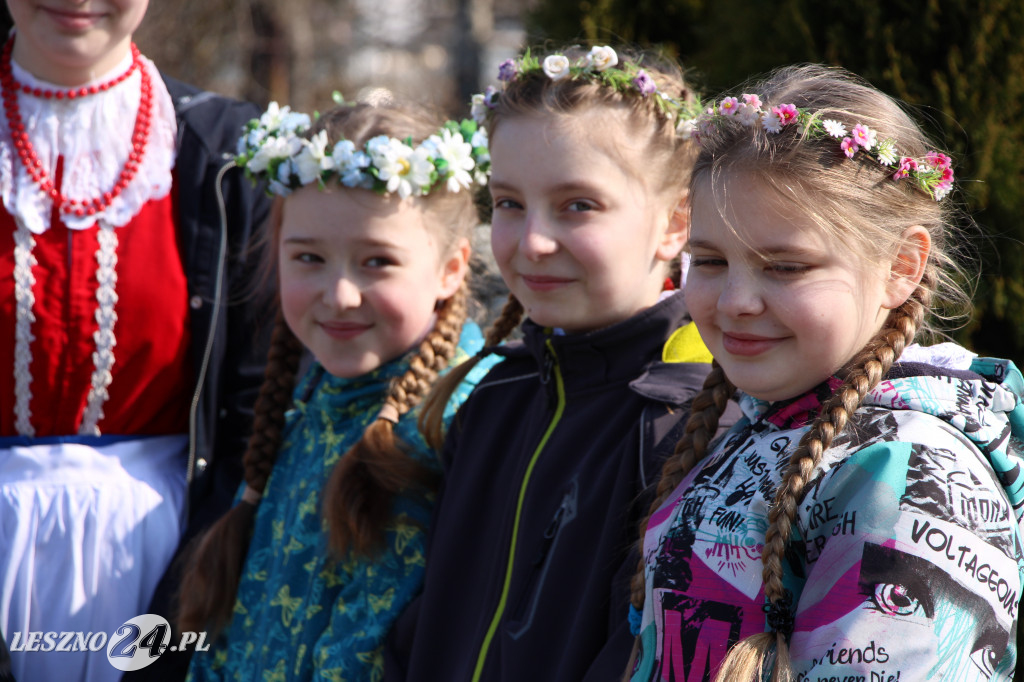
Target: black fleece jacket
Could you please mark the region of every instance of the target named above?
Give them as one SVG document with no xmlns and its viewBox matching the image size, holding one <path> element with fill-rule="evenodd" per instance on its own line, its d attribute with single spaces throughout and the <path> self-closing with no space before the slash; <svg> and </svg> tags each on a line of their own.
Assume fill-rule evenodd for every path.
<svg viewBox="0 0 1024 682">
<path fill-rule="evenodd" d="M 711 368 L 707 363 L 662 363 L 662 346 L 672 332 L 689 321 L 682 296 L 675 295 L 621 323 L 591 333 L 555 336 L 527 320 L 523 343 L 494 349 L 507 357 L 490 371 L 458 413 L 444 448 L 446 474 L 432 524 L 424 592 L 400 618 L 387 644 L 385 679 L 435 682 L 620 680 L 633 645 L 627 622 L 630 579 L 637 566 L 637 529 L 663 461 L 681 435 L 690 401 Z"/>
<path fill-rule="evenodd" d="M 254 187 L 238 167 L 226 167 L 245 123 L 261 113 L 254 105 L 216 95 L 164 76 L 164 80 L 174 102 L 178 125 L 174 186 L 179 242 L 189 290 L 192 361 L 196 373 L 190 428 L 188 522 L 177 555 L 158 586 L 149 611 L 172 619 L 173 601 L 179 587 L 181 553 L 198 532 L 220 517 L 230 507 L 241 480 L 241 462 L 251 430 L 253 405 L 261 385 L 273 319 L 265 317 L 273 293 L 259 286 L 261 259 L 259 234 L 269 214 L 270 201 L 261 187 Z M 183 680 L 189 656 L 166 652 L 152 665 L 134 673 L 126 673 L 123 680 Z"/>
</svg>

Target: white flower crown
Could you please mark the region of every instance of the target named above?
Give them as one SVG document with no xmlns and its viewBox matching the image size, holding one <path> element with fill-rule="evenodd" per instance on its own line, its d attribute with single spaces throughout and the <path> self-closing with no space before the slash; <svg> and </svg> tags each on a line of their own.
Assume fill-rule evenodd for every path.
<svg viewBox="0 0 1024 682">
<path fill-rule="evenodd" d="M 679 130 L 685 136 L 697 139 L 730 120 L 735 120 L 748 127 L 758 124 L 768 133 L 777 134 L 789 126 L 796 126 L 798 133 L 814 137 L 828 136 L 840 141 L 839 146 L 847 158 L 853 159 L 859 152 L 883 166 L 896 167 L 891 180 L 911 178 L 918 187 L 938 201 L 944 198 L 953 188 L 954 175 L 950 157 L 937 151 L 928 152 L 923 159 L 901 156 L 897 153 L 895 140 L 888 138 L 879 140 L 875 131 L 862 124 L 854 125 L 849 133 L 842 122 L 831 119 L 822 119 L 818 115 L 799 108 L 792 104 L 782 104 L 765 110 L 757 94 L 742 94 L 741 98 L 725 97 L 714 107 L 710 107 L 698 116 L 680 123 Z"/>
<path fill-rule="evenodd" d="M 343 186 L 369 189 L 381 194 L 396 193 L 402 198 L 425 195 L 442 182 L 449 193 L 470 188 L 471 184 L 486 185 L 491 164 L 486 131 L 470 120 L 449 121 L 435 134 L 414 147 L 410 137 L 402 140 L 382 135 L 372 138 L 360 150 L 349 140 L 340 140 L 328 151 L 327 130 L 322 130 L 310 137 L 305 136 L 311 127 L 311 117 L 271 102 L 266 112 L 246 125 L 238 142 L 235 161 L 250 178 L 268 178 L 268 193 L 284 196 L 305 185 L 316 182 L 322 186 L 335 175 Z"/>
</svg>

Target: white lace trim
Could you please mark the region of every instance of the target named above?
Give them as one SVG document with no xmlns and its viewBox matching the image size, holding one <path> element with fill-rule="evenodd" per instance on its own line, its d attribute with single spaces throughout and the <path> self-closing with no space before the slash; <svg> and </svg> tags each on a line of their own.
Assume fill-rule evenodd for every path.
<svg viewBox="0 0 1024 682">
<path fill-rule="evenodd" d="M 52 178 L 59 154 L 64 156 L 60 193 L 75 199 L 94 198 L 113 187 L 131 151 L 131 136 L 141 96 L 141 74 L 137 72 L 106 92 L 72 100 L 42 99 L 18 93 L 20 112 L 31 142 L 47 174 Z M 155 65 L 144 57 L 140 57 L 151 78 L 153 103 L 150 133 L 143 160 L 131 183 L 102 214 L 78 217 L 66 214 L 63 221 L 71 229 L 85 229 L 93 226 L 100 217 L 115 227 L 126 225 L 148 201 L 166 196 L 171 187 L 175 153 L 176 123 L 172 100 Z M 53 199 L 40 191 L 19 160 L 10 143 L 10 129 L 6 116 L 0 115 L 0 192 L 6 211 L 22 220 L 31 232 L 41 234 L 49 228 Z M 35 78 L 12 60 L 12 71 L 17 81 L 33 87 L 64 89 Z M 103 82 L 131 67 L 130 54 L 119 66 L 95 82 Z"/>
<path fill-rule="evenodd" d="M 30 345 L 35 338 L 31 331 L 31 325 L 35 322 L 33 285 L 36 282 L 31 268 L 38 263 L 32 253 L 35 243 L 34 237 L 22 220 L 16 218 L 17 229 L 14 234 L 15 244 L 14 254 L 15 264 L 14 272 L 15 286 L 16 310 L 14 368 L 15 390 L 15 427 L 19 434 L 30 437 L 35 435 L 31 420 L 30 402 L 32 377 L 30 371 L 31 356 Z"/>
<path fill-rule="evenodd" d="M 98 327 L 93 336 L 97 348 L 93 354 L 94 370 L 91 377 L 91 384 L 78 435 L 101 435 L 97 425 L 104 415 L 102 407 L 109 397 L 108 390 L 112 377 L 111 372 L 114 362 L 113 349 L 117 343 L 113 331 L 118 317 L 114 309 L 118 299 L 116 291 L 117 237 L 114 227 L 106 221 L 100 220 L 97 237 L 100 245 L 96 253 L 98 286 L 96 296 L 98 305 L 95 315 Z M 31 268 L 38 263 L 32 253 L 35 243 L 34 237 L 21 220 L 17 220 L 17 229 L 15 233 L 15 291 L 17 311 L 15 349 L 15 427 L 20 435 L 32 437 L 36 433 L 31 423 L 32 376 L 30 370 L 31 357 L 30 346 L 35 339 L 31 331 L 31 324 L 35 321 L 33 285 L 35 281 Z"/>
<path fill-rule="evenodd" d="M 96 345 L 96 350 L 93 354 L 94 369 L 91 379 L 91 386 L 78 435 L 101 435 L 97 425 L 104 415 L 102 407 L 109 397 L 108 390 L 112 377 L 111 372 L 114 362 L 113 349 L 116 344 L 114 329 L 117 319 L 114 307 L 118 299 L 115 288 L 117 279 L 116 270 L 117 257 L 116 250 L 118 240 L 114 227 L 102 219 L 99 224 L 98 240 L 100 246 L 96 255 L 98 264 L 97 277 L 99 284 L 96 294 L 98 305 L 95 316 L 99 328 L 93 335 Z"/>
</svg>

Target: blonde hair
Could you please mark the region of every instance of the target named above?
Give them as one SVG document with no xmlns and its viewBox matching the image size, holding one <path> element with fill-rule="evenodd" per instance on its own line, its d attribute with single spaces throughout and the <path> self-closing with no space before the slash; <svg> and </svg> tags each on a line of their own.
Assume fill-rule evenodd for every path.
<svg viewBox="0 0 1024 682">
<path fill-rule="evenodd" d="M 931 195 L 910 183 L 892 181 L 893 168 L 880 166 L 877 162 L 846 158 L 834 138 L 812 138 L 793 128 L 774 134 L 727 120 L 722 125 L 703 132 L 691 183 L 694 198 L 714 200 L 723 209 L 719 188 L 725 180 L 740 176 L 758 183 L 799 215 L 807 217 L 851 257 L 877 263 L 894 257 L 906 229 L 922 225 L 930 234 L 932 245 L 922 279 L 908 299 L 889 314 L 881 329 L 840 373 L 844 381 L 823 404 L 818 415 L 793 452 L 771 506 L 762 557 L 764 585 L 771 631 L 749 637 L 732 646 L 715 678 L 718 682 L 760 680 L 763 669 L 771 667 L 776 682 L 792 679 L 787 644 L 793 617 L 783 583 L 783 561 L 798 505 L 815 468 L 835 438 L 846 427 L 867 393 L 879 383 L 906 346 L 922 334 L 932 331 L 925 319 L 930 311 L 936 319 L 970 309 L 970 298 L 959 283 L 966 279 L 951 245 L 958 215 L 950 200 L 936 202 Z M 846 125 L 867 124 L 882 138 L 894 138 L 901 154 L 920 158 L 935 147 L 899 103 L 848 72 L 815 64 L 781 68 L 760 82 L 746 86 L 742 92 L 760 95 L 765 107 L 789 103 Z M 656 496 L 641 527 L 641 552 L 649 518 L 707 453 L 719 418 L 735 388 L 716 362 L 695 402 L 682 440 L 664 465 Z M 645 597 L 643 558 L 632 582 L 632 605 L 641 610 Z"/>
<path fill-rule="evenodd" d="M 520 73 L 507 83 L 498 96 L 488 118 L 488 131 L 491 137 L 504 120 L 532 116 L 560 117 L 568 119 L 599 108 L 621 113 L 624 130 L 621 134 L 633 140 L 646 142 L 639 155 L 644 161 L 644 168 L 634 168 L 622 158 L 624 170 L 648 187 L 654 181 L 653 191 L 678 199 L 685 196 L 697 151 L 695 143 L 676 135 L 676 121 L 663 114 L 655 95 L 644 97 L 637 92 L 624 92 L 605 84 L 598 78 L 565 78 L 555 81 L 538 69 L 527 73 Z M 482 357 L 482 353 L 464 363 L 440 380 L 425 402 L 420 418 L 420 425 L 428 443 L 439 448 L 444 440 L 443 412 L 445 404 L 460 382 Z M 679 67 L 668 62 L 655 60 L 652 55 L 626 54 L 619 50 L 620 58 L 637 63 L 643 60 L 643 68 L 662 92 L 681 102 L 692 102 L 696 97 L 687 84 Z M 520 303 L 510 294 L 509 301 L 486 335 L 487 346 L 497 345 L 517 327 L 524 313 Z M 575 46 L 558 52 L 574 62 L 587 52 Z M 597 135 L 593 143 L 608 146 L 614 152 L 614 136 Z"/>
<path fill-rule="evenodd" d="M 436 473 L 408 455 L 395 435 L 393 421 L 379 416 L 335 465 L 323 494 L 323 514 L 327 523 L 330 549 L 339 556 L 348 551 L 370 557 L 383 543 L 394 497 L 401 493 L 427 495 L 437 487 Z M 179 599 L 178 623 L 182 631 L 219 630 L 230 621 L 257 505 L 242 500 L 198 539 L 189 557 Z M 290 407 L 302 346 L 278 312 L 263 383 L 255 408 L 253 432 L 244 459 L 244 481 L 256 492 L 262 495 L 280 449 L 286 408 Z M 383 403 L 394 419 L 416 406 L 455 355 L 467 308 L 466 282 L 437 309 L 435 325 L 418 346 L 405 373 L 393 381 Z M 309 135 L 326 129 L 330 144 L 346 138 L 359 146 L 378 134 L 421 141 L 438 130 L 442 122 L 413 106 L 390 103 L 385 106 L 341 105 L 320 116 Z M 440 188 L 425 196 L 412 199 L 422 206 L 428 227 L 438 238 L 441 255 L 453 249 L 461 238 L 468 237 L 477 219 L 469 191 L 452 193 Z M 276 263 L 284 199 L 275 201 L 270 222 L 269 264 Z"/>
</svg>

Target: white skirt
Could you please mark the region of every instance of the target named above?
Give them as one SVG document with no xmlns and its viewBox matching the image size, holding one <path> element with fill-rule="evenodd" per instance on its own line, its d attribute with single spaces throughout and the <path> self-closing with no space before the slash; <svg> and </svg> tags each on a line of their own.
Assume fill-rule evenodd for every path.
<svg viewBox="0 0 1024 682">
<path fill-rule="evenodd" d="M 47 442 L 0 447 L 0 627 L 10 648 L 15 679 L 95 682 L 118 681 L 123 673 L 108 663 L 106 645 L 96 651 L 16 650 L 47 647 L 45 632 L 59 643 L 63 632 L 82 633 L 97 645 L 102 632 L 107 642 L 125 621 L 147 612 L 151 596 L 177 548 L 183 528 L 186 494 L 186 436 L 162 436 L 119 440 L 99 438 L 89 442 Z"/>
</svg>

